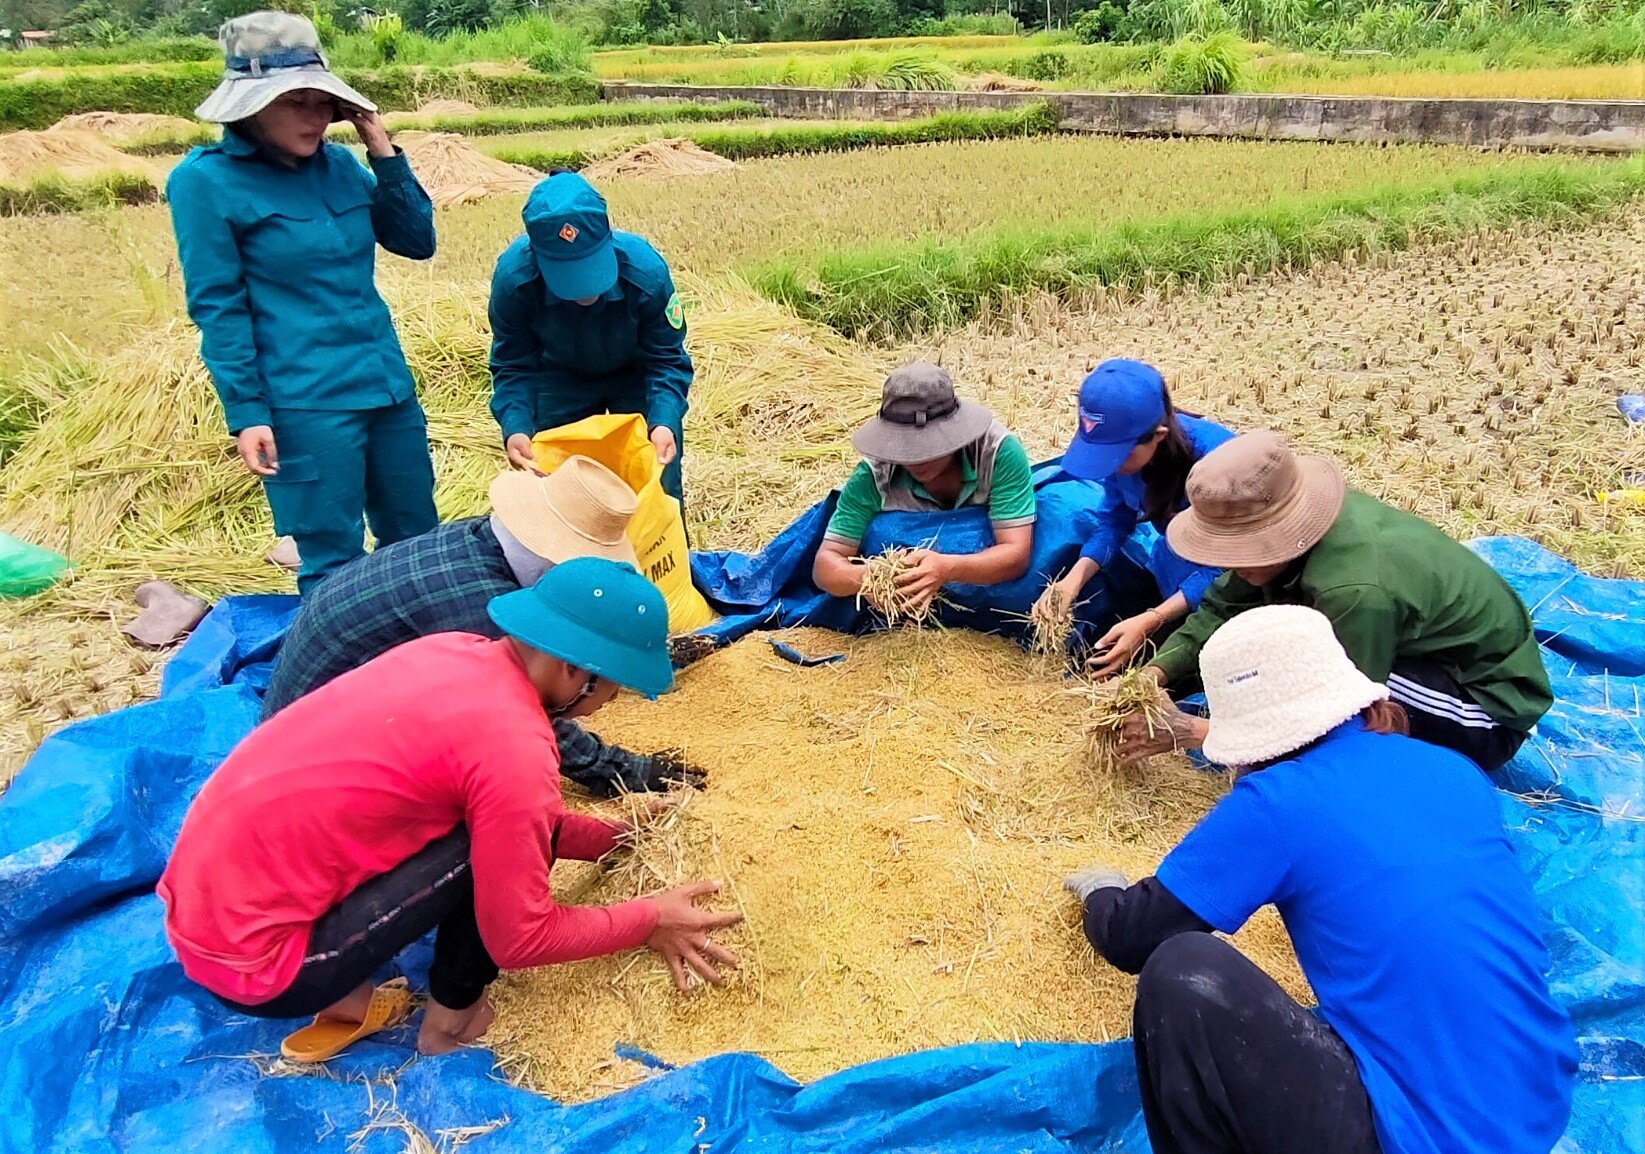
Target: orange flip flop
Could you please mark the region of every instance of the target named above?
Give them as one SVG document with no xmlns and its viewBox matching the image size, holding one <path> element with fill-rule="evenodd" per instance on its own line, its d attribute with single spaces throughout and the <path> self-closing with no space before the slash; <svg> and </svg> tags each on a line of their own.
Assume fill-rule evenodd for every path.
<svg viewBox="0 0 1645 1154">
<path fill-rule="evenodd" d="M 357 1024 L 320 1018 L 289 1035 L 282 1041 L 281 1052 L 285 1058 L 295 1062 L 312 1063 L 323 1062 L 335 1056 L 357 1041 L 400 1024 L 409 1016 L 413 1008 L 412 997 L 406 979 L 400 976 L 375 988 L 363 1021 Z"/>
</svg>

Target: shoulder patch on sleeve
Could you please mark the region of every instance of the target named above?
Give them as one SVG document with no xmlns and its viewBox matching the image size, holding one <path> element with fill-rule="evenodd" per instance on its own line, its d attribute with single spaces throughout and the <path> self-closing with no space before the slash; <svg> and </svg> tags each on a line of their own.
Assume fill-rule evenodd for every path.
<svg viewBox="0 0 1645 1154">
<path fill-rule="evenodd" d="M 670 297 L 665 307 L 664 314 L 669 324 L 676 329 L 682 329 L 684 321 L 683 307 L 679 293 L 675 291 Z"/>
</svg>

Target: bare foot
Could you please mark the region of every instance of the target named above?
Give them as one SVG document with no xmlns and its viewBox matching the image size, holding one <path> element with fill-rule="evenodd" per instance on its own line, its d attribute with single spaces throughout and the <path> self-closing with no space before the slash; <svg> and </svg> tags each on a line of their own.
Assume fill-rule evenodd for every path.
<svg viewBox="0 0 1645 1154">
<path fill-rule="evenodd" d="M 494 1011 L 488 994 L 482 994 L 481 998 L 471 1006 L 463 1010 L 454 1010 L 439 1004 L 431 998 L 425 1006 L 423 1022 L 419 1032 L 417 1047 L 420 1053 L 431 1056 L 448 1053 L 483 1036 L 494 1021 Z"/>
<path fill-rule="evenodd" d="M 345 997 L 317 1014 L 317 1020 L 328 1021 L 337 1021 L 358 1024 L 364 1020 L 375 988 L 367 982 L 362 984 Z"/>
</svg>

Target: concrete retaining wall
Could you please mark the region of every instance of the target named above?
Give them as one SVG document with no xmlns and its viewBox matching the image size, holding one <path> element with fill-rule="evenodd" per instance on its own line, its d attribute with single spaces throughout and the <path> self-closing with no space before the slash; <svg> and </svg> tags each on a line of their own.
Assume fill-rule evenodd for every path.
<svg viewBox="0 0 1645 1154">
<path fill-rule="evenodd" d="M 1258 139 L 1368 142 L 1417 142 L 1474 146 L 1621 152 L 1645 151 L 1645 101 L 1542 101 L 1334 97 L 1270 94 L 1195 97 L 1142 94 L 959 92 L 905 92 L 777 87 L 719 87 L 608 82 L 603 85 L 606 99 L 683 99 L 706 102 L 737 100 L 757 102 L 775 117 L 910 120 L 952 110 L 1006 110 L 1046 99 L 1059 108 L 1066 127 L 1114 135 L 1231 137 Z"/>
</svg>

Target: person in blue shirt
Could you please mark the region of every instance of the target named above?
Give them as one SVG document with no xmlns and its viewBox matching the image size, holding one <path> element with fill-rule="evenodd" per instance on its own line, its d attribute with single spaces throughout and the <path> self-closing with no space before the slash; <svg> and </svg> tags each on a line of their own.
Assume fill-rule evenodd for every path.
<svg viewBox="0 0 1645 1154">
<path fill-rule="evenodd" d="M 328 71 L 313 25 L 301 16 L 259 11 L 225 23 L 220 36 L 228 62 L 225 79 L 197 110 L 199 118 L 226 126 L 220 142 L 195 149 L 174 169 L 166 185 L 190 315 L 200 330 L 202 353 L 245 467 L 262 480 L 278 533 L 294 538 L 300 555 L 299 591 L 306 594 L 322 579 L 364 552 L 365 521 L 380 546 L 420 535 L 438 524 L 425 420 L 390 314 L 374 283 L 376 245 L 411 259 L 429 259 L 436 251 L 432 204 L 385 130 L 373 104 Z M 338 119 L 352 122 L 366 148 L 369 170 L 347 149 L 325 141 L 326 129 Z"/>
<path fill-rule="evenodd" d="M 1185 489 L 1188 472 L 1201 457 L 1233 437 L 1232 432 L 1214 422 L 1174 409 L 1161 373 L 1152 366 L 1130 359 L 1110 359 L 1098 365 L 1084 380 L 1079 391 L 1077 428 L 1062 461 L 1063 471 L 1074 477 L 1101 483 L 1105 492 L 1097 513 L 1098 525 L 1071 571 L 1047 587 L 1042 599 L 1058 595 L 1065 605 L 1076 605 L 1084 588 L 1112 560 L 1140 523 L 1149 521 L 1160 535 L 1146 564 L 1157 585 L 1161 601 L 1156 607 L 1118 622 L 1093 645 L 1088 664 L 1093 676 L 1105 677 L 1120 671 L 1151 636 L 1198 608 L 1203 595 L 1222 570 L 1187 562 L 1172 550 L 1163 536 L 1169 520 L 1188 506 Z"/>
<path fill-rule="evenodd" d="M 1132 1033 L 1145 1122 L 1155 1154 L 1548 1154 L 1567 1126 L 1577 1065 L 1573 1026 L 1546 983 L 1550 961 L 1532 891 L 1503 825 L 1497 791 L 1462 753 L 1407 737 L 1405 710 L 1353 665 L 1324 614 L 1302 605 L 1271 605 L 1241 613 L 1214 633 L 1201 651 L 1200 670 L 1212 716 L 1203 752 L 1239 775 L 1230 793 L 1169 853 L 1153 876 L 1130 886 L 1119 872 L 1100 866 L 1072 875 L 1064 884 L 1082 901 L 1085 933 L 1098 954 L 1125 972 L 1139 973 Z M 1219 934 L 1232 934 L 1268 902 L 1277 907 L 1318 1004 L 1317 1015 L 1301 1006 Z"/>
<path fill-rule="evenodd" d="M 500 426 L 509 460 L 518 468 L 533 468 L 532 434 L 606 412 L 643 414 L 663 473 L 662 487 L 675 498 L 682 497 L 680 456 L 693 366 L 684 346 L 686 327 L 681 303 L 665 259 L 643 238 L 611 229 L 603 196 L 582 176 L 565 171 L 547 177 L 533 189 L 522 212 L 526 232 L 505 250 L 496 266 L 490 295 L 492 411 Z"/>
</svg>

